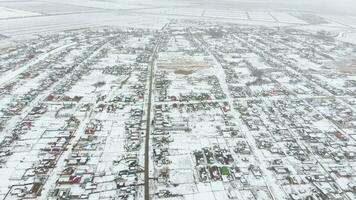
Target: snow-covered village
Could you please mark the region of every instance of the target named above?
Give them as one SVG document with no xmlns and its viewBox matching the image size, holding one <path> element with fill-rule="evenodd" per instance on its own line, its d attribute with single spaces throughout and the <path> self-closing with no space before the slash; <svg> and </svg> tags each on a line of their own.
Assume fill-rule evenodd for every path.
<svg viewBox="0 0 356 200">
<path fill-rule="evenodd" d="M 148 200 L 152 199 L 197 200 L 355 200 L 356 194 L 356 14 L 334 15 L 325 13 L 251 9 L 252 5 L 237 6 L 240 1 L 222 8 L 198 4 L 170 1 L 156 7 L 137 0 L 132 2 L 88 0 L 68 1 L 51 0 L 45 1 L 0 1 L 0 199 L 9 200 L 41 199 L 46 200 L 99 199 Z"/>
</svg>

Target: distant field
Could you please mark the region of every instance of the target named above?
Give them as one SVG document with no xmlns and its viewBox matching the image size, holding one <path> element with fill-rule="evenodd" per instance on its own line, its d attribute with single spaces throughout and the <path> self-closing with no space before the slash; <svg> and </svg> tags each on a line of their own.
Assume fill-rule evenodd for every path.
<svg viewBox="0 0 356 200">
<path fill-rule="evenodd" d="M 32 12 L 25 11 L 21 10 L 13 9 L 4 7 L 0 7 L 0 19 L 12 18 L 17 17 L 24 17 L 40 15 L 40 14 Z"/>
<path fill-rule="evenodd" d="M 82 12 L 86 12 L 98 10 L 99 9 L 83 6 L 73 5 L 61 3 L 44 2 L 34 1 L 29 1 L 21 2 L 17 1 L 9 2 L 1 2 L 0 0 L 0 6 L 3 6 L 8 8 L 21 10 L 29 12 L 32 12 L 44 14 L 61 14 L 65 13 Z"/>
<path fill-rule="evenodd" d="M 356 17 L 352 15 L 339 16 L 335 13 L 323 12 L 314 13 L 298 9 L 301 5 L 299 1 L 286 4 L 279 2 L 280 0 L 261 0 L 256 1 L 238 0 L 223 0 L 219 3 L 211 0 L 168 0 L 164 1 L 152 0 L 143 1 L 141 0 L 47 0 L 43 1 L 23 0 L 0 0 L 0 35 L 11 37 L 29 35 L 100 26 L 120 26 L 143 27 L 159 29 L 168 21 L 174 19 L 189 19 L 205 21 L 215 21 L 223 23 L 227 23 L 268 26 L 296 26 L 311 29 L 325 29 L 329 30 L 343 28 L 356 28 Z"/>
</svg>

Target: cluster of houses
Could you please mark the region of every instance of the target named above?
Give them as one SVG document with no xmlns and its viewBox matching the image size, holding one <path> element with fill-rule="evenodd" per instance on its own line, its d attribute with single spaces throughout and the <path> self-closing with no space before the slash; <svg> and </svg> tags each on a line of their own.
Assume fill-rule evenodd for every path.
<svg viewBox="0 0 356 200">
<path fill-rule="evenodd" d="M 42 36 L 36 39 L 32 39 L 21 43 L 17 43 L 16 45 L 2 47 L 1 51 L 2 51 L 0 62 L 1 64 L 0 69 L 0 73 L 7 73 L 10 71 L 15 69 L 20 66 L 24 63 L 30 62 L 34 58 L 35 58 L 41 54 L 45 53 L 52 50 L 53 46 L 56 46 L 60 40 L 62 40 L 67 36 L 59 34 L 52 35 L 48 35 Z"/>
<path fill-rule="evenodd" d="M 155 106 L 154 115 L 154 121 L 153 119 L 154 125 L 153 138 L 152 138 L 154 150 L 153 148 L 153 158 L 154 162 L 157 167 L 161 167 L 163 165 L 167 165 L 172 162 L 168 159 L 169 153 L 168 149 L 169 145 L 172 141 L 172 139 L 170 135 L 170 131 L 172 131 L 172 123 L 163 112 L 165 110 L 161 108 L 163 107 L 159 105 Z M 166 172 L 163 173 L 161 172 L 158 177 L 165 181 L 167 181 L 169 176 L 169 172 L 167 169 Z"/>
<path fill-rule="evenodd" d="M 235 178 L 234 171 L 235 169 L 233 165 L 234 160 L 231 154 L 228 149 L 222 149 L 218 146 L 215 146 L 211 148 L 203 148 L 202 150 L 198 150 L 193 153 L 194 155 L 198 173 L 199 173 L 200 181 L 205 182 L 211 180 L 215 181 L 218 180 L 226 180 Z"/>
<path fill-rule="evenodd" d="M 79 125 L 79 120 L 73 117 L 66 121 L 66 124 L 63 130 L 53 131 L 48 131 L 44 132 L 41 138 L 45 139 L 49 141 L 40 148 L 39 159 L 26 169 L 23 174 L 21 170 L 17 176 L 13 175 L 12 181 L 24 181 L 24 183 L 11 186 L 7 197 L 14 196 L 21 199 L 25 198 L 36 198 L 41 195 L 44 183 L 49 179 L 51 173 L 59 162 L 59 159 L 62 153 L 67 150 L 67 148 L 71 139 L 74 135 L 75 131 Z"/>
<path fill-rule="evenodd" d="M 141 149 L 145 131 L 143 120 L 144 111 L 143 103 L 148 81 L 148 64 L 155 42 L 148 32 L 134 29 L 125 31 L 104 29 L 105 30 L 79 30 L 77 34 L 70 32 L 41 38 L 37 43 L 31 43 L 32 47 L 20 46 L 16 49 L 9 49 L 3 56 L 1 71 L 15 77 L 0 86 L 0 130 L 3 134 L 0 145 L 0 173 L 9 172 L 0 189 L 0 198 L 9 199 L 34 199 L 42 197 L 48 199 L 88 199 L 91 195 L 95 199 L 104 198 L 137 199 L 143 185 L 143 174 Z M 115 57 L 118 66 L 106 67 L 102 59 L 110 56 Z M 115 149 L 109 148 L 112 138 L 124 141 Z M 8 64 L 25 66 L 30 60 L 29 68 L 18 69 L 12 66 L 11 71 L 5 69 Z M 138 43 L 135 48 L 123 45 L 129 37 Z M 101 74 L 104 80 L 86 78 L 93 74 Z M 82 84 L 88 82 L 88 87 L 78 89 Z M 23 59 L 22 54 L 28 54 L 29 59 Z M 89 93 L 92 87 L 100 91 Z M 118 128 L 111 131 L 111 123 Z M 106 80 L 107 75 L 112 81 Z M 18 54 L 16 59 L 12 54 Z M 110 84 L 110 88 L 104 89 Z M 146 40 L 142 37 L 151 38 Z"/>
<path fill-rule="evenodd" d="M 5 189 L 0 187 L 0 197 L 7 199 L 34 199 L 38 198 L 61 199 L 143 199 L 143 156 L 150 156 L 150 194 L 156 198 L 166 199 L 200 195 L 200 188 L 208 193 L 231 199 L 243 199 L 338 200 L 356 198 L 355 168 L 353 164 L 356 159 L 356 141 L 354 106 L 356 101 L 352 96 L 355 92 L 356 83 L 351 75 L 325 65 L 336 60 L 338 55 L 348 55 L 356 50 L 352 45 L 334 40 L 327 35 L 313 34 L 290 28 L 262 27 L 206 24 L 184 28 L 177 22 L 172 22 L 161 34 L 142 29 L 104 30 L 85 30 L 42 37 L 36 40 L 3 49 L 4 54 L 0 56 L 0 74 L 14 74 L 14 79 L 0 85 L 0 171 L 2 175 L 10 174 L 4 181 Z M 150 154 L 143 153 L 146 125 L 150 126 Z M 146 121 L 148 106 L 153 106 L 152 121 Z M 35 60 L 36 64 L 22 71 L 20 67 Z M 148 91 L 148 82 L 154 80 L 153 91 Z M 150 92 L 153 98 L 149 105 L 147 97 Z M 152 77 L 150 71 L 151 63 L 154 68 Z M 91 77 L 105 77 L 100 80 Z"/>
<path fill-rule="evenodd" d="M 104 145 L 106 140 L 103 121 L 96 119 L 92 119 L 86 124 L 83 135 L 76 142 L 72 147 L 70 153 L 64 161 L 65 165 L 57 180 L 55 189 L 51 190 L 51 197 L 54 199 L 87 199 L 92 194 L 108 191 L 112 191 L 112 197 L 118 197 L 124 199 L 135 199 L 138 192 L 138 186 L 143 183 L 139 181 L 139 177 L 143 170 L 139 165 L 139 159 L 138 152 L 141 146 L 142 140 L 142 123 L 143 111 L 139 108 L 130 110 L 129 118 L 125 123 L 124 133 L 125 138 L 124 147 L 117 147 L 118 149 L 123 149 L 126 151 L 117 159 L 113 160 L 113 163 L 108 163 L 117 169 L 117 173 L 99 172 L 96 170 L 99 165 L 98 160 L 103 152 Z"/>
</svg>

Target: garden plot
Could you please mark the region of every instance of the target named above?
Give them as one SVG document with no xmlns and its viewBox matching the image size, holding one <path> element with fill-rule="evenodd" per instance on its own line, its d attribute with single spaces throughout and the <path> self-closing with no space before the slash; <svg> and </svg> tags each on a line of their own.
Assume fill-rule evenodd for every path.
<svg viewBox="0 0 356 200">
<path fill-rule="evenodd" d="M 271 69 L 273 68 L 266 63 L 258 56 L 257 55 L 253 55 L 253 56 L 245 58 L 251 65 L 253 69 L 254 68 L 258 70 L 264 70 Z"/>
<path fill-rule="evenodd" d="M 217 142 L 216 137 L 217 137 L 216 128 L 218 126 L 224 126 L 224 120 L 222 114 L 221 108 L 210 108 L 209 104 L 206 104 L 206 110 L 201 110 L 192 114 L 190 110 L 200 109 L 204 109 L 201 104 L 192 105 L 190 106 L 189 104 L 181 108 L 176 109 L 172 109 L 170 113 L 166 115 L 169 116 L 172 122 L 176 122 L 173 124 L 186 124 L 191 129 L 191 133 L 182 135 L 182 132 L 172 132 L 172 137 L 175 138 L 178 143 L 172 143 L 171 146 L 174 150 L 175 148 L 182 149 L 179 151 L 191 151 L 203 146 L 200 145 L 208 145 L 210 146 Z M 186 144 L 190 144 L 186 146 L 189 149 L 182 148 Z M 180 145 L 184 145 L 183 146 L 179 148 Z M 215 102 L 211 104 L 216 104 Z"/>
<path fill-rule="evenodd" d="M 292 83 L 284 83 L 283 86 L 285 88 L 292 94 L 296 94 L 301 96 L 299 97 L 309 97 L 313 95 L 316 96 L 324 96 L 328 94 L 324 91 L 319 89 L 320 88 L 316 85 L 312 83 L 298 82 L 294 82 Z"/>
<path fill-rule="evenodd" d="M 125 134 L 125 121 L 128 121 L 130 116 L 128 115 L 129 111 L 132 107 L 128 106 L 121 110 L 120 110 L 115 113 L 109 114 L 105 114 L 105 116 L 98 117 L 102 120 L 109 122 L 103 129 L 103 133 L 107 134 L 105 145 L 103 148 L 101 158 L 100 156 L 100 161 L 97 165 L 97 173 L 105 173 L 109 174 L 113 173 L 118 172 L 127 168 L 123 160 L 126 154 L 125 143 L 126 139 Z M 119 120 L 110 120 L 112 119 L 121 119 Z"/>
<path fill-rule="evenodd" d="M 213 89 L 213 87 L 207 82 L 207 78 L 202 78 L 201 76 L 197 77 L 189 78 L 184 75 L 170 74 L 171 75 L 167 75 L 168 79 L 173 80 L 170 86 L 167 91 L 168 96 L 175 97 L 177 97 L 181 95 L 185 96 L 187 95 L 191 95 L 195 93 L 197 93 L 197 95 L 205 94 L 209 94 L 211 89 Z"/>
<path fill-rule="evenodd" d="M 287 185 L 283 186 L 284 190 L 289 193 L 290 193 L 294 194 L 292 196 L 296 198 L 308 198 L 306 197 L 314 195 L 313 194 L 311 191 L 313 187 L 311 184 L 299 184 L 298 186 L 294 185 Z M 294 179 L 298 180 L 299 181 L 303 181 L 296 177 Z"/>
<path fill-rule="evenodd" d="M 264 188 L 257 188 L 253 190 L 251 188 L 251 190 L 249 189 L 240 191 L 241 195 L 243 199 L 250 199 L 267 200 L 272 200 L 273 198 L 269 193 L 268 189 L 266 187 Z"/>
<path fill-rule="evenodd" d="M 175 35 L 170 38 L 167 44 L 167 52 L 175 52 L 176 55 L 179 56 L 184 56 L 184 54 L 180 51 L 193 51 L 197 48 L 193 46 L 190 41 L 188 41 L 186 37 L 181 35 Z M 161 53 L 160 55 L 162 58 L 163 59 L 168 59 L 173 53 Z"/>
<path fill-rule="evenodd" d="M 110 90 L 110 83 L 114 82 L 117 78 L 117 77 L 110 75 L 101 73 L 103 72 L 99 70 L 93 70 L 88 75 L 83 77 L 82 80 L 78 81 L 78 83 L 72 86 L 72 87 L 66 94 L 66 95 L 71 96 L 83 96 L 87 98 L 90 98 L 95 91 L 99 91 L 96 93 L 106 93 L 104 92 Z M 102 83 L 103 84 L 98 84 L 98 83 Z"/>
<path fill-rule="evenodd" d="M 330 86 L 338 89 L 339 90 L 347 90 L 348 92 L 349 93 L 354 94 L 356 91 L 356 82 L 355 84 L 356 79 L 356 75 L 352 74 L 348 74 L 350 75 L 346 77 L 339 76 L 334 74 L 324 74 L 318 73 L 320 74 L 314 74 L 313 76 L 317 78 L 323 82 L 327 82 Z"/>
</svg>

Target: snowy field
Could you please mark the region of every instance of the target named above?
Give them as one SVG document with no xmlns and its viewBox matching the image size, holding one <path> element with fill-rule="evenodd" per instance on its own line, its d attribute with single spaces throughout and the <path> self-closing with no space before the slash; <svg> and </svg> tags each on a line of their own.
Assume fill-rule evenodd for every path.
<svg viewBox="0 0 356 200">
<path fill-rule="evenodd" d="M 213 21 L 240 24 L 249 24 L 275 26 L 298 26 L 303 25 L 310 29 L 332 29 L 336 27 L 351 29 L 355 29 L 355 15 L 348 11 L 353 7 L 334 6 L 339 9 L 343 8 L 344 13 L 336 12 L 331 12 L 332 6 L 328 6 L 318 14 L 315 3 L 303 1 L 299 3 L 281 3 L 277 0 L 251 1 L 248 2 L 240 0 L 230 1 L 224 1 L 218 4 L 209 0 L 205 0 L 203 4 L 196 0 L 186 1 L 177 1 L 173 0 L 165 1 L 150 0 L 144 2 L 137 0 L 132 1 L 124 0 L 99 1 L 81 0 L 72 1 L 68 0 L 62 0 L 34 1 L 27 0 L 21 1 L 10 1 L 0 0 L 0 34 L 6 36 L 10 36 L 18 38 L 39 33 L 53 32 L 99 26 L 125 26 L 155 28 L 159 29 L 168 21 L 172 19 L 192 19 L 206 21 Z M 309 13 L 313 13 L 317 16 L 308 16 L 314 19 L 299 17 L 295 17 L 305 12 Z M 318 24 L 314 24 L 316 17 L 324 18 L 318 21 Z M 342 32 L 342 30 L 335 30 L 336 34 Z M 305 11 L 303 5 L 309 5 Z"/>
<path fill-rule="evenodd" d="M 0 6 L 2 6 L 6 7 L 10 9 L 15 9 L 20 10 L 23 12 L 32 12 L 46 14 L 62 14 L 69 13 L 88 12 L 96 11 L 99 9 L 91 7 L 81 6 L 66 4 L 58 2 L 59 3 L 53 2 L 31 1 L 13 1 L 1 2 L 0 0 Z"/>
<path fill-rule="evenodd" d="M 0 6 L 0 19 L 14 18 L 21 17 L 37 16 L 41 14 L 37 13 L 26 11 L 14 9 Z"/>
</svg>

